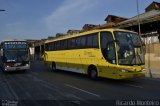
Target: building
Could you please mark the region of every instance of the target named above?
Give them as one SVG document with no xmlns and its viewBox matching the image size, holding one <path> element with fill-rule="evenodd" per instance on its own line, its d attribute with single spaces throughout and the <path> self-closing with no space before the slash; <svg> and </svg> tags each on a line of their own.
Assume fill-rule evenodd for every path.
<svg viewBox="0 0 160 106">
<path fill-rule="evenodd" d="M 86 24 L 82 27 L 82 31 L 81 32 L 92 30 L 99 26 L 99 25 L 90 24 Z"/>
<path fill-rule="evenodd" d="M 68 30 L 67 33 L 69 35 L 77 34 L 80 33 L 81 30 Z"/>
<path fill-rule="evenodd" d="M 145 8 L 145 12 L 148 12 L 154 10 L 159 10 L 160 8 L 160 3 L 153 1 L 149 6 Z"/>
<path fill-rule="evenodd" d="M 62 33 L 58 33 L 57 32 L 56 37 L 60 37 L 66 35 Z"/>
<path fill-rule="evenodd" d="M 153 2 L 146 8 L 144 13 L 138 15 L 116 24 L 116 27 L 125 29 L 132 30 L 138 32 L 139 32 L 139 31 L 138 24 L 139 26 L 138 19 L 140 23 L 141 35 L 142 38 L 145 43 L 145 44 L 154 43 L 159 43 L 160 39 L 160 3 L 154 2 Z M 139 20 L 138 18 L 139 16 Z"/>
<path fill-rule="evenodd" d="M 105 19 L 104 21 L 106 21 L 106 23 L 99 26 L 100 29 L 114 27 L 116 27 L 116 23 L 117 24 L 128 19 L 129 18 L 126 18 L 114 15 L 108 15 Z"/>
</svg>

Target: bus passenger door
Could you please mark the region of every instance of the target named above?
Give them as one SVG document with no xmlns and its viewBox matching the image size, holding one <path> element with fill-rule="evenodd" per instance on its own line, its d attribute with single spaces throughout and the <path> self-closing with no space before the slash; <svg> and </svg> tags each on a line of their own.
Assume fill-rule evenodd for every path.
<svg viewBox="0 0 160 106">
<path fill-rule="evenodd" d="M 101 50 L 103 58 L 102 61 L 104 62 L 102 62 L 103 64 L 101 66 L 101 70 L 99 74 L 101 75 L 99 76 L 106 77 L 113 77 L 112 75 L 116 73 L 116 65 L 117 67 L 116 62 L 116 56 L 115 45 L 113 37 L 111 32 L 101 32 L 100 34 L 100 38 Z"/>
</svg>

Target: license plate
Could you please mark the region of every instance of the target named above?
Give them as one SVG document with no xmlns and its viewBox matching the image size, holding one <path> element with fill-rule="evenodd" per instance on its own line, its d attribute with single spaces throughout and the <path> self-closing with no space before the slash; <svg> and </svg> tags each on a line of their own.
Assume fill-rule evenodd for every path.
<svg viewBox="0 0 160 106">
<path fill-rule="evenodd" d="M 138 74 L 134 74 L 133 76 L 134 78 L 138 77 Z"/>
<path fill-rule="evenodd" d="M 20 68 L 16 68 L 16 70 L 20 70 Z"/>
</svg>

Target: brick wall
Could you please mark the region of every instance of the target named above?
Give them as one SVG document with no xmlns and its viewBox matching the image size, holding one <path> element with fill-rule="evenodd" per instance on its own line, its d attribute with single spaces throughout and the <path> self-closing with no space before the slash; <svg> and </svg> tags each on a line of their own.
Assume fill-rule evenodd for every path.
<svg viewBox="0 0 160 106">
<path fill-rule="evenodd" d="M 145 46 L 146 48 L 146 53 L 154 53 L 156 57 L 160 57 L 160 44 L 150 44 Z"/>
</svg>

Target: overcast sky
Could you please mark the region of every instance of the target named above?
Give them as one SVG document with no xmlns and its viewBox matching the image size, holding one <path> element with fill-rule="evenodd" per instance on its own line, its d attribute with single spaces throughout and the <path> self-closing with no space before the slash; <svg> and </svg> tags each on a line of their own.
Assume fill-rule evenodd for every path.
<svg viewBox="0 0 160 106">
<path fill-rule="evenodd" d="M 124 17 L 129 18 L 134 16 L 137 14 L 136 5 L 136 0 L 0 0 L 0 9 L 4 9 L 7 11 L 0 11 L 0 41 L 8 39 L 41 39 L 46 38 L 49 36 L 53 36 L 57 33 L 66 33 L 68 29 L 80 29 L 82 28 L 84 24 L 101 24 L 105 23 L 104 19 L 110 14 L 111 15 L 115 15 Z M 152 0 L 139 0 L 139 7 L 140 13 L 143 13 L 145 9 L 149 4 L 153 2 Z M 153 0 L 156 1 L 156 2 L 160 2 L 160 0 Z"/>
</svg>

